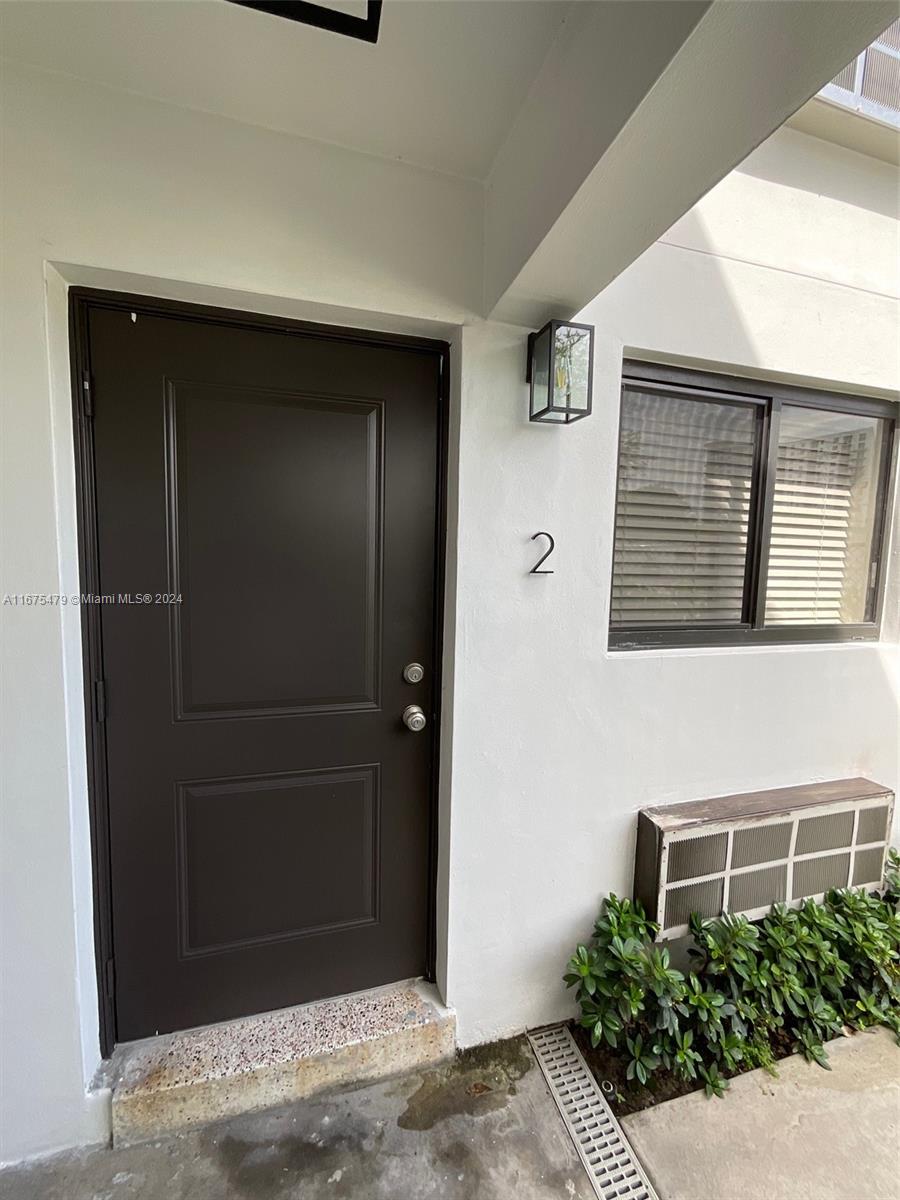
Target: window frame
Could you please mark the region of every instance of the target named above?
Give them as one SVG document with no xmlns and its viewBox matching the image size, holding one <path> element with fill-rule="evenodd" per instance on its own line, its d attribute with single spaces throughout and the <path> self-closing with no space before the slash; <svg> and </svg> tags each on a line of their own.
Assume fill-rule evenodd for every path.
<svg viewBox="0 0 900 1200">
<path fill-rule="evenodd" d="M 616 485 L 613 515 L 613 550 L 610 567 L 610 606 L 608 648 L 616 651 L 791 644 L 841 643 L 879 639 L 884 608 L 888 539 L 895 487 L 900 403 L 892 400 L 833 392 L 625 358 L 622 371 L 616 455 Z M 741 621 L 737 623 L 711 622 L 647 625 L 614 625 L 611 617 L 620 475 L 622 416 L 626 389 L 635 385 L 645 390 L 703 402 L 730 403 L 753 408 L 758 422 L 751 476 L 751 501 Z M 870 579 L 874 564 L 875 577 L 866 602 L 872 605 L 873 620 L 853 624 L 765 625 L 765 599 L 781 409 L 785 405 L 884 419 L 888 422 L 879 460 L 875 516 L 870 561 Z"/>
</svg>

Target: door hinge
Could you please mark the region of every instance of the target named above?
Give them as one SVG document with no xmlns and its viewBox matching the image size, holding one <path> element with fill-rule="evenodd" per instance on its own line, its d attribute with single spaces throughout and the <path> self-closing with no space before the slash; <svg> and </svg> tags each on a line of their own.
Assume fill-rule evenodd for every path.
<svg viewBox="0 0 900 1200">
<path fill-rule="evenodd" d="M 94 682 L 95 718 L 98 723 L 106 722 L 106 699 L 105 680 L 97 678 Z"/>
<path fill-rule="evenodd" d="M 106 998 L 111 1001 L 114 998 L 115 984 L 115 967 L 113 957 L 106 960 L 104 971 L 104 990 Z"/>
<path fill-rule="evenodd" d="M 92 384 L 90 372 L 87 368 L 83 370 L 82 378 L 83 413 L 87 417 L 93 417 L 94 414 L 93 409 Z"/>
</svg>

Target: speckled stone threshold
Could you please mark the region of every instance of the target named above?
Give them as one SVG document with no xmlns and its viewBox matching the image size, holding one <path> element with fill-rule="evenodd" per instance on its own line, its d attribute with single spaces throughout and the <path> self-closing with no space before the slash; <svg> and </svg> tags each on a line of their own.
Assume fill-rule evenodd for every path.
<svg viewBox="0 0 900 1200">
<path fill-rule="evenodd" d="M 190 1126 L 299 1099 L 340 1084 L 384 1077 L 431 1065 L 453 1056 L 456 1046 L 456 1016 L 441 1004 L 435 988 L 420 981 L 413 981 L 119 1046 L 109 1065 L 107 1081 L 112 1090 L 112 1124 L 114 1145 L 126 1145 Z"/>
</svg>

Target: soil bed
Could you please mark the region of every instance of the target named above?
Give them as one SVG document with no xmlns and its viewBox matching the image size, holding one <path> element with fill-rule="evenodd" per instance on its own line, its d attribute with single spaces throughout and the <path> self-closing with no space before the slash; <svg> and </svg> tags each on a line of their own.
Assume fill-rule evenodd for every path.
<svg viewBox="0 0 900 1200">
<path fill-rule="evenodd" d="M 569 1027 L 592 1073 L 599 1084 L 611 1083 L 615 1091 L 611 1094 L 606 1090 L 604 1095 L 617 1116 L 625 1116 L 701 1089 L 704 1085 L 702 1080 L 683 1080 L 673 1073 L 660 1069 L 652 1074 L 647 1086 L 626 1078 L 628 1055 L 622 1051 L 611 1049 L 605 1042 L 596 1048 L 592 1047 L 589 1032 L 576 1023 L 571 1023 Z M 773 1051 L 778 1061 L 791 1056 L 790 1038 L 779 1030 L 772 1040 Z M 721 1071 L 726 1077 L 732 1078 L 745 1072 L 738 1070 L 731 1072 Z"/>
</svg>

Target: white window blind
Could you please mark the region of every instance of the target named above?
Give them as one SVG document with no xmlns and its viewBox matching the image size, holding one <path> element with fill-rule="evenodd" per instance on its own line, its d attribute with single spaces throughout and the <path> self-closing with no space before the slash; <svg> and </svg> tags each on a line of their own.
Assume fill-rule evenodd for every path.
<svg viewBox="0 0 900 1200">
<path fill-rule="evenodd" d="M 857 111 L 862 114 L 896 126 L 900 125 L 900 19 L 887 28 L 873 43 L 846 66 L 819 94 L 826 99 Z"/>
<path fill-rule="evenodd" d="M 611 615 L 613 625 L 634 627 L 686 623 L 739 623 L 742 617 L 757 419 L 753 406 L 682 397 L 625 386 L 622 404 Z"/>
<path fill-rule="evenodd" d="M 784 405 L 780 421 L 766 595 L 766 624 L 845 624 L 866 621 L 870 582 L 872 543 L 875 526 L 878 472 L 885 422 L 876 418 Z"/>
</svg>

